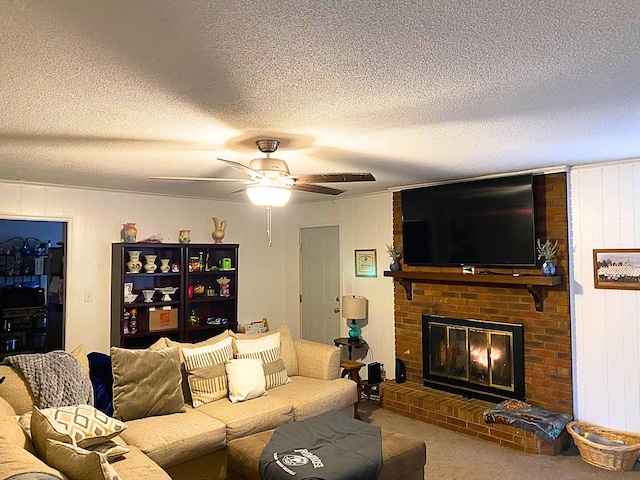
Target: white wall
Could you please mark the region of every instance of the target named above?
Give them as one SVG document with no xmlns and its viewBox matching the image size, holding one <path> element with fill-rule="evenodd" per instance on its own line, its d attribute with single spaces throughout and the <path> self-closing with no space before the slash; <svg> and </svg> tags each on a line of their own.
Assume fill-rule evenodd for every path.
<svg viewBox="0 0 640 480">
<path fill-rule="evenodd" d="M 574 376 L 575 380 L 574 409 L 578 419 L 617 429 L 640 432 L 640 329 L 638 325 L 640 315 L 640 291 L 594 289 L 593 249 L 612 248 L 640 248 L 640 159 L 630 162 L 575 168 L 570 173 L 573 245 L 574 333 Z"/>
<path fill-rule="evenodd" d="M 354 360 L 361 360 L 366 363 L 377 361 L 384 363 L 389 378 L 393 378 L 395 366 L 393 284 L 392 278 L 383 277 L 383 271 L 388 270 L 390 261 L 386 251 L 386 244 L 391 244 L 393 237 L 392 233 L 393 219 L 391 192 L 382 194 L 300 205 L 293 205 L 287 209 L 286 238 L 286 262 L 285 315 L 287 319 L 299 319 L 294 323 L 288 323 L 295 336 L 299 336 L 300 321 L 299 304 L 299 229 L 307 227 L 338 226 L 340 231 L 341 273 L 341 295 L 355 294 L 367 297 L 369 301 L 369 314 L 368 323 L 362 329 L 362 335 L 370 347 L 370 353 L 362 360 L 362 351 L 354 350 Z M 377 249 L 377 278 L 355 277 L 354 253 L 355 249 Z M 341 324 L 343 337 L 347 335 L 348 327 L 345 319 Z M 362 369 L 361 374 L 366 379 L 366 369 Z M 274 218 L 279 213 L 274 211 Z"/>
<path fill-rule="evenodd" d="M 228 221 L 224 243 L 240 243 L 239 262 L 239 320 L 244 323 L 266 317 L 276 326 L 281 325 L 284 306 L 284 272 L 282 268 L 284 257 L 284 221 L 274 216 L 274 247 L 269 249 L 265 233 L 265 211 L 250 204 L 102 191 L 74 188 L 49 187 L 6 183 L 0 183 L 0 218 L 13 218 L 64 221 L 68 222 L 68 243 L 66 299 L 66 329 L 65 348 L 69 350 L 82 343 L 87 351 L 108 351 L 110 342 L 110 297 L 111 243 L 120 241 L 120 231 L 124 222 L 137 222 L 138 241 L 153 234 L 161 234 L 167 243 L 177 242 L 178 229 L 191 229 L 192 242 L 210 243 L 213 224 L 211 217 L 215 216 Z M 92 291 L 93 302 L 84 302 L 84 291 Z"/>
</svg>

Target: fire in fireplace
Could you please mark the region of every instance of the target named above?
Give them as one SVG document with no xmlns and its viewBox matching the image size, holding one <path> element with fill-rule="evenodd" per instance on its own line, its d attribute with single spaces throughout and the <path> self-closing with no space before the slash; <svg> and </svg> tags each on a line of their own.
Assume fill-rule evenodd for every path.
<svg viewBox="0 0 640 480">
<path fill-rule="evenodd" d="M 524 345 L 522 325 L 457 319 L 426 315 L 422 315 L 423 373 L 424 385 L 430 387 L 471 397 L 492 401 L 500 401 L 511 398 L 525 400 L 524 373 Z"/>
</svg>

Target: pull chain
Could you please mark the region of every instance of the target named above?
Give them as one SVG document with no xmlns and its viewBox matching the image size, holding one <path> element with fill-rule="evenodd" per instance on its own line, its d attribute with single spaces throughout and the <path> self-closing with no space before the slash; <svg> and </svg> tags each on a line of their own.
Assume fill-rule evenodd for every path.
<svg viewBox="0 0 640 480">
<path fill-rule="evenodd" d="M 267 212 L 267 234 L 269 246 L 270 248 L 272 245 L 272 237 L 271 232 L 272 220 L 272 216 L 271 207 L 267 206 L 266 208 Z"/>
</svg>

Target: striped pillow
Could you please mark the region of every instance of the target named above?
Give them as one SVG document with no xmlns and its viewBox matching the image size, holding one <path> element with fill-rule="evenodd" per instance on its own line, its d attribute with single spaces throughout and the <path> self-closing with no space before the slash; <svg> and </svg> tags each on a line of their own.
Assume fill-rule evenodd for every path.
<svg viewBox="0 0 640 480">
<path fill-rule="evenodd" d="M 192 348 L 186 348 L 182 350 L 186 370 L 188 374 L 188 382 L 192 398 L 193 408 L 226 397 L 228 393 L 227 380 L 224 363 L 233 358 L 232 339 L 229 337 L 215 344 Z"/>
<path fill-rule="evenodd" d="M 266 381 L 266 388 L 268 389 L 291 382 L 281 357 L 280 332 L 254 339 L 238 340 L 234 338 L 234 342 L 236 353 L 236 357 L 240 359 L 245 358 L 249 358 L 258 359 L 262 361 L 264 373 Z"/>
</svg>

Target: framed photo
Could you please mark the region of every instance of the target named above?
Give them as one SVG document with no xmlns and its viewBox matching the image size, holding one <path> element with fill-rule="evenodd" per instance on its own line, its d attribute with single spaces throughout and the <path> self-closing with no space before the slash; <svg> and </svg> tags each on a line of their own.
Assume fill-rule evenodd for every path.
<svg viewBox="0 0 640 480">
<path fill-rule="evenodd" d="M 593 249 L 594 275 L 594 284 L 595 288 L 608 289 L 627 289 L 640 290 L 640 249 Z"/>
<path fill-rule="evenodd" d="M 356 277 L 377 277 L 376 249 L 371 249 L 369 250 L 355 250 L 355 273 Z"/>
</svg>

